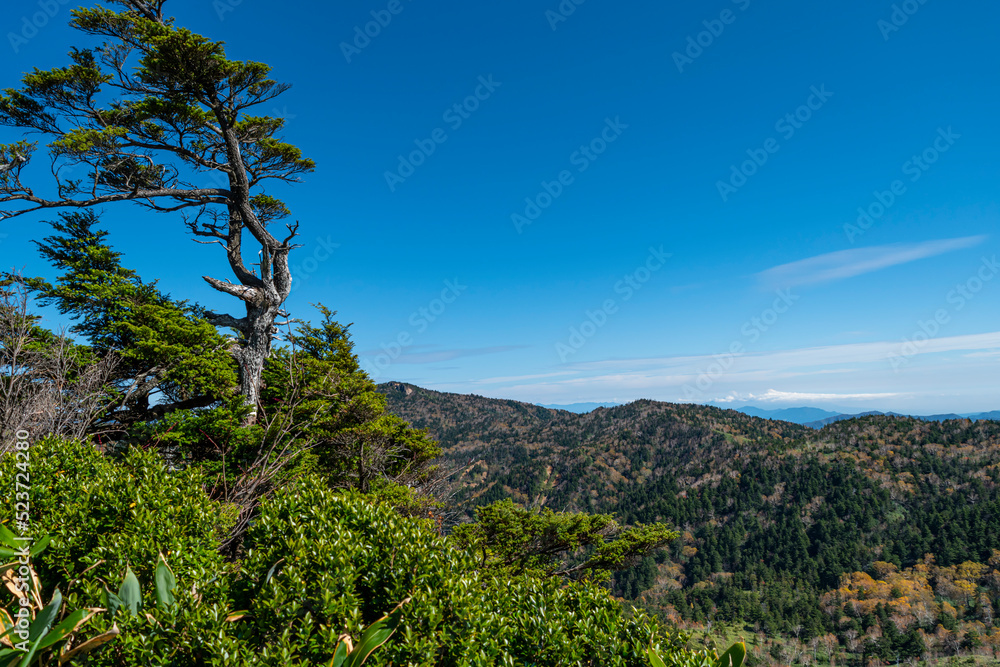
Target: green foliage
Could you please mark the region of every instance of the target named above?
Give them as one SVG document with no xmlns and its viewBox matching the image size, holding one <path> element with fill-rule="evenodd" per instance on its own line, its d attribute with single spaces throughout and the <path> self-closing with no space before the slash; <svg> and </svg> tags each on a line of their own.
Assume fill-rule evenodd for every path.
<svg viewBox="0 0 1000 667">
<path fill-rule="evenodd" d="M 241 472 L 255 460 L 265 443 L 268 430 L 259 424 L 244 426 L 241 421 L 247 409 L 240 399 L 232 398 L 219 405 L 199 410 L 177 410 L 166 414 L 159 420 L 134 424 L 129 430 L 129 442 L 144 447 L 151 447 L 172 457 L 178 458 L 186 465 L 192 465 L 201 469 L 207 480 L 216 486 L 234 482 Z"/>
<path fill-rule="evenodd" d="M 688 653 L 680 652 L 667 653 L 663 658 L 652 646 L 647 651 L 651 667 L 742 667 L 747 655 L 745 645 L 741 642 L 737 642 L 718 657 L 713 651 L 692 652 Z"/>
<path fill-rule="evenodd" d="M 35 442 L 30 449 L 32 488 L 31 492 L 32 530 L 51 535 L 52 546 L 34 562 L 44 580 L 64 588 L 88 570 L 88 580 L 119 581 L 129 565 L 140 579 L 153 580 L 160 553 L 167 555 L 181 580 L 203 583 L 227 569 L 218 551 L 218 527 L 221 508 L 207 497 L 202 488 L 205 479 L 197 469 L 170 472 L 156 453 L 132 447 L 117 463 L 88 444 L 51 439 Z M 81 593 L 80 606 L 100 606 L 103 587 L 97 586 Z M 15 456 L 5 456 L 0 462 L 2 479 L 14 480 L 16 469 Z M 0 521 L 10 521 L 15 513 L 13 505 L 0 505 Z"/>
<path fill-rule="evenodd" d="M 245 612 L 229 612 L 225 603 L 206 601 L 196 585 L 189 591 L 179 589 L 176 579 L 161 553 L 157 561 L 154 582 L 155 606 L 142 613 L 141 585 L 129 567 L 117 594 L 105 590 L 110 618 L 122 626 L 120 640 L 116 646 L 94 658 L 94 664 L 122 664 L 177 665 L 196 664 L 210 655 L 219 664 L 238 666 L 254 664 L 252 653 L 238 640 L 238 631 L 234 632 L 231 627 L 245 616 Z"/>
<path fill-rule="evenodd" d="M 349 635 L 341 635 L 329 667 L 360 667 L 372 653 L 386 642 L 399 626 L 402 614 L 402 605 L 409 601 L 408 599 L 402 602 L 394 610 L 365 629 L 357 645 L 353 645 Z"/>
<path fill-rule="evenodd" d="M 744 643 L 740 642 L 734 644 L 721 655 L 716 663 L 720 667 L 742 667 L 747 656 L 746 648 Z"/>
<path fill-rule="evenodd" d="M 264 367 L 262 398 L 266 413 L 281 416 L 277 421 L 294 425 L 295 436 L 303 440 L 316 458 L 318 471 L 334 486 L 348 486 L 369 492 L 383 478 L 402 479 L 408 482 L 419 482 L 428 474 L 427 465 L 441 450 L 424 432 L 413 428 L 403 420 L 387 411 L 385 398 L 367 374 L 361 369 L 350 338 L 349 328 L 333 320 L 336 313 L 320 305 L 318 309 L 323 318 L 318 325 L 299 323 L 287 337 L 288 347 L 277 349 Z"/>
<path fill-rule="evenodd" d="M 88 664 L 110 667 L 120 665 L 154 665 L 166 667 L 179 665 L 210 664 L 237 666 L 241 667 L 257 664 L 248 646 L 240 640 L 239 626 L 245 614 L 241 612 L 232 612 L 224 602 L 209 601 L 201 596 L 201 590 L 178 588 L 176 592 L 176 603 L 168 607 L 152 608 L 144 613 L 134 614 L 119 612 L 115 619 L 115 628 L 120 628 L 120 634 L 115 644 L 90 658 Z"/>
<path fill-rule="evenodd" d="M 359 365 L 346 327 L 333 320 L 334 313 L 320 306 L 323 321 L 317 326 L 301 322 L 288 337 L 289 347 L 277 349 L 265 366 L 261 410 L 255 425 L 245 426 L 246 405 L 237 397 L 201 410 L 176 410 L 155 421 L 135 424 L 129 432 L 131 442 L 155 447 L 187 465 L 198 466 L 210 481 L 212 496 L 238 504 L 235 538 L 256 511 L 256 501 L 305 473 L 321 475 L 327 485 L 379 493 L 383 500 L 394 499 L 401 511 L 414 513 L 430 505 L 413 491 L 433 474 L 428 462 L 440 451 L 426 435 L 386 411 L 385 399 Z"/>
<path fill-rule="evenodd" d="M 139 611 L 142 606 L 142 597 L 140 583 L 130 567 L 127 567 L 125 575 L 117 594 L 110 591 L 105 591 L 108 600 L 107 604 L 112 618 L 116 615 L 117 609 L 125 609 L 134 617 L 139 616 Z M 166 562 L 161 553 L 158 558 L 155 573 L 155 594 L 158 610 L 169 610 L 175 603 L 174 591 L 176 588 L 176 579 Z"/>
<path fill-rule="evenodd" d="M 98 49 L 72 49 L 68 66 L 25 73 L 20 89 L 8 89 L 0 97 L 0 124 L 36 130 L 50 137 L 49 148 L 53 157 L 87 165 L 94 169 L 87 184 L 96 185 L 101 194 L 114 193 L 133 199 L 140 192 L 169 197 L 162 189 L 193 187 L 179 177 L 179 172 L 216 170 L 231 159 L 219 130 L 220 125 L 240 144 L 240 160 L 254 179 L 251 183 L 262 223 L 288 213 L 279 201 L 259 191 L 263 179 L 290 180 L 315 168 L 312 160 L 303 157 L 299 149 L 281 139 L 282 119 L 247 114 L 253 107 L 279 95 L 289 87 L 269 78 L 270 68 L 263 63 L 229 60 L 223 45 L 159 17 L 145 2 L 115 1 L 124 12 L 105 7 L 74 9 L 72 26 L 104 42 Z M 35 146 L 21 142 L 0 147 L 0 159 L 6 164 L 17 158 L 27 163 Z M 92 195 L 77 182 L 61 182 L 60 196 Z M 24 190 L 16 174 L 2 177 L 5 193 L 15 194 Z"/>
<path fill-rule="evenodd" d="M 121 266 L 121 255 L 106 242 L 107 232 L 94 228 L 99 219 L 92 211 L 59 214 L 61 219 L 50 223 L 58 233 L 36 243 L 41 253 L 61 274 L 54 285 L 36 278 L 31 282 L 42 304 L 52 304 L 61 312 L 79 321 L 71 331 L 85 337 L 98 357 L 113 353 L 119 361 L 117 382 L 126 402 L 148 407 L 151 398 L 160 393 L 167 402 L 186 401 L 199 396 L 220 397 L 233 393 L 236 376 L 228 345 L 211 324 L 198 317 L 198 308 L 174 300 L 160 292 L 154 284 L 144 283 L 135 272 Z"/>
<path fill-rule="evenodd" d="M 205 479 L 198 470 L 169 470 L 155 453 L 133 448 L 116 461 L 87 444 L 44 439 L 31 446 L 32 530 L 52 533 L 51 547 L 33 561 L 47 587 L 53 586 L 64 592 L 69 607 L 108 609 L 107 613 L 88 618 L 92 636 L 72 648 L 96 647 L 117 636 L 117 642 L 89 654 L 87 665 L 196 665 L 200 655 L 216 655 L 221 664 L 254 665 L 246 647 L 240 643 L 231 627 L 243 615 L 230 611 L 229 591 L 233 569 L 219 554 L 218 522 L 223 508 L 208 499 L 201 487 Z M 0 462 L 0 479 L 14 480 L 15 457 L 6 455 Z M 0 520 L 10 520 L 14 507 L 0 506 Z"/>
<path fill-rule="evenodd" d="M 176 578 L 166 562 L 162 554 L 160 553 L 155 573 L 155 586 L 157 605 L 160 610 L 165 610 L 173 606 L 176 600 L 174 593 L 176 586 Z"/>
<path fill-rule="evenodd" d="M 45 665 L 56 665 L 73 656 L 85 653 L 112 639 L 116 633 L 112 633 L 69 649 L 77 633 L 102 609 L 82 609 L 69 613 L 63 608 L 63 597 L 58 588 L 54 590 L 49 604 L 43 606 L 40 579 L 30 564 L 30 559 L 45 550 L 48 543 L 47 537 L 30 546 L 17 538 L 4 527 L 0 531 L 0 541 L 4 546 L 4 555 L 9 556 L 11 552 L 19 556 L 18 560 L 0 566 L 0 571 L 13 598 L 12 604 L 6 608 L 0 608 L 0 649 L 0 667 L 28 667 L 32 664 Z"/>
<path fill-rule="evenodd" d="M 113 617 L 118 608 L 123 608 L 129 612 L 132 616 L 137 616 L 142 603 L 140 585 L 135 575 L 132 571 L 130 567 L 127 567 L 125 576 L 116 597 L 111 597 L 112 594 L 108 593 L 109 601 L 109 607 Z"/>
<path fill-rule="evenodd" d="M 645 665 L 645 648 L 660 629 L 642 613 L 630 617 L 606 591 L 592 585 L 526 577 L 511 578 L 478 572 L 471 558 L 439 536 L 429 523 L 401 517 L 384 504 L 372 504 L 356 493 L 334 494 L 317 479 L 304 479 L 265 502 L 259 521 L 249 530 L 241 595 L 253 618 L 255 647 L 263 664 L 315 665 L 332 655 L 342 634 L 357 636 L 387 608 L 408 597 L 397 632 L 369 661 L 376 665 L 565 665 L 572 664 Z"/>
<path fill-rule="evenodd" d="M 532 511 L 519 506 L 508 499 L 476 509 L 476 522 L 457 526 L 451 534 L 457 543 L 479 557 L 481 568 L 497 568 L 517 574 L 528 572 L 540 575 L 584 576 L 600 580 L 607 579 L 611 572 L 628 567 L 677 537 L 678 533 L 663 525 L 642 525 L 623 528 L 609 515 L 555 512 L 547 508 Z M 576 556 L 585 548 L 588 552 L 580 562 L 571 565 L 564 560 L 568 556 Z"/>
<path fill-rule="evenodd" d="M 231 487 L 256 463 L 269 464 L 284 456 L 281 473 L 269 482 L 268 489 L 282 485 L 283 481 L 311 471 L 324 475 L 329 485 L 374 490 L 383 486 L 386 478 L 415 483 L 427 477 L 429 462 L 439 451 L 435 443 L 401 419 L 386 412 L 385 400 L 369 377 L 360 368 L 346 327 L 332 320 L 334 313 L 320 306 L 323 319 L 318 327 L 302 322 L 289 337 L 289 347 L 277 349 L 264 368 L 263 413 L 254 425 L 244 426 L 245 406 L 237 397 L 200 410 L 176 410 L 155 421 L 134 424 L 129 432 L 131 442 L 178 454 L 186 463 L 201 466 L 216 488 Z"/>
<path fill-rule="evenodd" d="M 640 612 L 627 612 L 606 590 L 591 584 L 480 571 L 471 557 L 437 532 L 431 521 L 403 517 L 392 508 L 392 498 L 329 490 L 322 476 L 308 476 L 274 492 L 251 527 L 236 571 L 219 557 L 216 527 L 224 508 L 208 499 L 201 487 L 206 478 L 195 468 L 169 470 L 155 454 L 135 447 L 116 459 L 82 443 L 46 440 L 31 446 L 34 531 L 52 533 L 51 546 L 35 560 L 47 586 L 59 587 L 71 608 L 101 607 L 109 612 L 93 616 L 74 649 L 116 640 L 88 654 L 89 666 L 190 664 L 311 666 L 329 663 L 339 653 L 345 660 L 367 658 L 366 665 L 473 666 L 529 664 L 552 666 L 579 664 L 645 666 L 647 645 L 661 646 L 659 624 Z M 0 459 L 0 479 L 12 479 L 15 458 Z M 667 643 L 667 655 L 688 653 Z"/>
</svg>

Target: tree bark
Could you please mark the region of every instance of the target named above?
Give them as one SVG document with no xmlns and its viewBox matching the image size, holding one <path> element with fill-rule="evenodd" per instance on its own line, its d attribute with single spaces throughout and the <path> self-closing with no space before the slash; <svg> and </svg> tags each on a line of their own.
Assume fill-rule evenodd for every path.
<svg viewBox="0 0 1000 667">
<path fill-rule="evenodd" d="M 224 133 L 229 161 L 232 171 L 228 176 L 233 200 L 229 205 L 227 233 L 215 235 L 224 238 L 229 265 L 240 284 L 225 282 L 205 276 L 205 280 L 216 289 L 241 299 L 246 306 L 246 316 L 239 320 L 227 315 L 207 314 L 209 321 L 216 325 L 234 328 L 243 335 L 239 345 L 232 350 L 238 365 L 240 391 L 249 410 L 243 425 L 251 425 L 256 422 L 260 404 L 260 392 L 264 366 L 271 352 L 272 339 L 277 332 L 276 321 L 279 315 L 285 314 L 280 307 L 290 292 L 292 278 L 288 264 L 289 242 L 297 233 L 294 227 L 289 228 L 289 237 L 282 242 L 270 234 L 254 212 L 250 202 L 247 178 L 238 142 L 231 128 L 225 126 Z M 259 273 L 248 269 L 243 262 L 243 231 L 248 231 L 260 245 Z M 225 122 L 220 114 L 220 124 Z"/>
<path fill-rule="evenodd" d="M 264 366 L 271 352 L 271 345 L 275 328 L 274 324 L 279 312 L 280 303 L 259 308 L 247 305 L 247 325 L 242 344 L 232 352 L 238 363 L 240 390 L 250 411 L 244 422 L 251 425 L 256 422 L 260 401 L 260 393 Z"/>
</svg>

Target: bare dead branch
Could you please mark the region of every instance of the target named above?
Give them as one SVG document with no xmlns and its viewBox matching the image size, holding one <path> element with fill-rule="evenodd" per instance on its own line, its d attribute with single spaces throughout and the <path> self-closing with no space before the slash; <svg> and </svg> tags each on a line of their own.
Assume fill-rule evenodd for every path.
<svg viewBox="0 0 1000 667">
<path fill-rule="evenodd" d="M 28 310 L 28 291 L 23 281 L 15 279 L 9 288 L 0 289 L 0 453 L 6 452 L 14 440 L 14 434 L 21 430 L 27 431 L 32 438 L 54 435 L 78 440 L 94 433 L 94 427 L 114 401 L 108 389 L 117 361 L 111 355 L 92 363 L 83 363 L 64 334 L 47 343 L 39 339 L 34 328 L 34 321 Z"/>
</svg>

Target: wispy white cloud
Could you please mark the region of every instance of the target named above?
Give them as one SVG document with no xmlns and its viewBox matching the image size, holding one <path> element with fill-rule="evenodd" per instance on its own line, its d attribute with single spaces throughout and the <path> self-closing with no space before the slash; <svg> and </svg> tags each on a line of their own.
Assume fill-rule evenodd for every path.
<svg viewBox="0 0 1000 667">
<path fill-rule="evenodd" d="M 874 400 L 898 397 L 903 394 L 893 392 L 871 393 L 824 393 L 802 392 L 789 392 L 770 389 L 762 393 L 733 393 L 721 398 L 713 399 L 709 402 L 721 404 L 753 402 L 773 403 L 831 401 Z"/>
<path fill-rule="evenodd" d="M 739 368 L 744 371 L 751 370 L 767 370 L 771 371 L 812 368 L 837 364 L 876 362 L 887 362 L 891 355 L 900 353 L 902 343 L 898 341 L 879 341 L 867 343 L 856 343 L 755 353 L 739 357 Z M 693 355 L 635 359 L 618 359 L 572 364 L 573 368 L 582 371 L 626 372 L 679 370 L 703 367 L 718 360 L 715 355 Z M 992 350 L 1000 349 L 1000 331 L 987 333 L 935 338 L 925 341 L 908 356 L 959 351 Z"/>
<path fill-rule="evenodd" d="M 993 349 L 995 350 L 990 350 L 973 352 L 963 355 L 964 357 L 969 358 L 985 358 L 1000 357 L 1000 349 Z"/>
<path fill-rule="evenodd" d="M 760 281 L 770 287 L 786 288 L 801 285 L 824 283 L 853 277 L 882 269 L 978 245 L 987 239 L 984 235 L 935 240 L 920 243 L 894 244 L 844 250 L 816 256 L 773 267 L 757 274 Z"/>
<path fill-rule="evenodd" d="M 892 366 L 889 358 L 900 353 L 901 341 L 885 341 L 772 351 L 738 356 L 717 373 L 710 369 L 721 362 L 718 355 L 696 355 L 633 359 L 615 359 L 566 365 L 558 372 L 493 379 L 487 391 L 482 383 L 474 381 L 436 385 L 442 390 L 462 392 L 475 391 L 498 397 L 546 403 L 568 403 L 586 401 L 627 402 L 641 397 L 680 402 L 690 401 L 732 404 L 736 399 L 774 404 L 791 402 L 836 405 L 858 405 L 865 408 L 896 409 L 923 400 L 931 411 L 942 412 L 943 393 L 977 392 L 982 409 L 996 409 L 987 403 L 994 394 L 996 366 L 981 357 L 966 359 L 971 354 L 1000 352 L 1000 331 L 929 339 L 908 355 L 908 363 L 897 372 Z M 685 387 L 697 388 L 696 396 L 688 397 Z M 707 373 L 714 373 L 708 387 L 702 383 Z"/>
</svg>

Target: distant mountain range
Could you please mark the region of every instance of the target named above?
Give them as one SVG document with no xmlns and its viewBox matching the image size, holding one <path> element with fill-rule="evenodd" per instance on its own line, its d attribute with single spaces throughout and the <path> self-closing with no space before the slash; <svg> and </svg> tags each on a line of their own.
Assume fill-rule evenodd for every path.
<svg viewBox="0 0 1000 667">
<path fill-rule="evenodd" d="M 785 421 L 800 424 L 804 424 L 841 416 L 841 413 L 812 407 L 801 407 L 770 410 L 752 406 L 745 406 L 734 409 L 745 414 L 756 417 Z"/>
<path fill-rule="evenodd" d="M 892 416 L 899 417 L 906 416 L 926 421 L 941 421 L 966 418 L 974 421 L 981 420 L 1000 420 L 1000 410 L 985 412 L 960 414 L 952 413 L 929 415 L 905 415 L 893 412 L 869 411 L 855 413 L 839 412 L 813 407 L 801 407 L 774 409 L 767 409 L 748 405 L 734 409 L 749 416 L 795 423 L 815 429 L 819 429 L 829 424 L 857 417 L 872 416 Z M 611 402 L 599 403 L 593 401 L 568 404 L 535 404 L 549 409 L 562 410 L 579 414 L 586 414 L 598 408 L 613 408 L 623 404 Z"/>
<path fill-rule="evenodd" d="M 952 419 L 991 420 L 1000 420 L 1000 411 L 959 414 L 953 413 L 929 415 L 904 415 L 892 412 L 870 411 L 858 413 L 839 413 L 818 408 L 808 407 L 787 408 L 774 410 L 769 410 L 751 406 L 742 406 L 734 409 L 745 414 L 766 419 L 780 420 L 794 423 L 817 429 L 832 423 L 857 417 L 874 416 L 912 417 L 919 420 L 940 422 Z"/>
<path fill-rule="evenodd" d="M 841 414 L 810 422 L 800 422 L 805 426 L 818 429 L 835 422 L 865 416 L 888 416 L 899 417 L 908 416 L 919 420 L 941 422 L 956 419 L 969 419 L 973 421 L 986 420 L 1000 420 L 1000 411 L 993 410 L 989 412 L 958 414 L 953 413 L 930 415 L 902 415 L 898 413 L 873 411 L 856 414 Z"/>
</svg>

